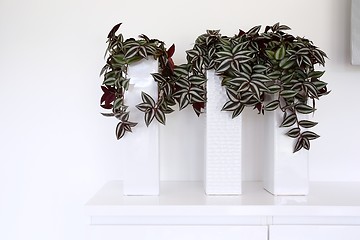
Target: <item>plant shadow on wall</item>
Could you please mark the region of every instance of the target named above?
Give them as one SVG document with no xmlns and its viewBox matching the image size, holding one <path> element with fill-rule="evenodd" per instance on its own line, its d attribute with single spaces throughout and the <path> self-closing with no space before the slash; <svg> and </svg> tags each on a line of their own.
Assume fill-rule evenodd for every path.
<svg viewBox="0 0 360 240">
<path fill-rule="evenodd" d="M 206 106 L 206 70 L 214 69 L 222 79 L 222 86 L 226 88 L 227 100 L 224 104 L 222 110 L 232 112 L 232 118 L 239 116 L 246 107 L 251 107 L 263 115 L 268 111 L 280 111 L 284 114 L 280 127 L 289 128 L 287 135 L 295 139 L 293 152 L 303 149 L 310 150 L 310 141 L 320 137 L 314 132 L 309 130 L 318 124 L 301 116 L 315 113 L 315 102 L 321 97 L 328 94 L 327 83 L 320 79 L 325 72 L 314 69 L 316 65 L 325 66 L 326 54 L 307 39 L 286 33 L 291 28 L 277 23 L 272 26 L 266 26 L 264 32 L 260 32 L 262 26 L 255 26 L 246 32 L 241 30 L 234 37 L 221 36 L 219 30 L 210 30 L 197 38 L 193 48 L 187 51 L 187 63 L 176 65 L 172 62 L 171 57 L 174 52 L 174 46 L 166 51 L 164 43 L 158 40 L 151 40 L 142 34 L 140 40 L 130 39 L 124 40 L 122 34 L 115 35 L 119 25 L 115 26 L 109 34 L 108 39 L 109 45 L 107 51 L 109 55 L 106 64 L 101 72 L 104 76 L 103 89 L 104 93 L 101 99 L 102 107 L 113 110 L 104 116 L 115 116 L 120 120 L 116 131 L 118 139 L 122 137 L 126 131 L 130 131 L 137 124 L 129 121 L 129 115 L 124 104 L 124 92 L 128 87 L 127 68 L 129 64 L 149 56 L 159 59 L 159 73 L 153 73 L 154 80 L 158 83 L 159 94 L 157 103 L 146 93 L 142 94 L 143 103 L 139 103 L 138 109 L 145 113 L 145 121 L 148 126 L 155 117 L 161 123 L 165 124 L 165 115 L 173 111 L 172 107 L 178 103 L 180 110 L 191 105 L 198 116 L 203 112 Z"/>
</svg>

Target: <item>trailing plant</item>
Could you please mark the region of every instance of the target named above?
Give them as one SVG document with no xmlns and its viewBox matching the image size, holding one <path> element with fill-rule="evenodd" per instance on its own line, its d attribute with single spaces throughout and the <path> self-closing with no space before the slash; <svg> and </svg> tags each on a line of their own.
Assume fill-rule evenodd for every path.
<svg viewBox="0 0 360 240">
<path fill-rule="evenodd" d="M 325 71 L 314 70 L 317 64 L 324 66 L 326 54 L 306 38 L 296 37 L 284 32 L 291 29 L 278 23 L 271 26 L 266 26 L 264 33 L 260 32 L 262 26 L 255 26 L 246 32 L 241 30 L 233 37 L 220 36 L 219 31 L 209 31 L 196 39 L 193 49 L 187 51 L 187 63 L 175 67 L 176 83 L 179 90 L 174 96 L 182 109 L 191 104 L 198 116 L 202 111 L 206 101 L 206 70 L 215 69 L 216 73 L 222 77 L 222 84 L 226 89 L 228 99 L 221 110 L 232 112 L 233 119 L 240 115 L 245 107 L 252 107 L 264 115 L 266 111 L 279 110 L 283 112 L 283 119 L 280 127 L 289 127 L 288 136 L 297 140 L 293 150 L 296 152 L 303 148 L 310 150 L 310 140 L 320 137 L 308 128 L 314 127 L 317 123 L 299 117 L 304 114 L 312 114 L 315 110 L 315 100 L 329 93 L 326 87 L 327 83 L 320 80 Z M 273 100 L 265 101 L 266 97 Z"/>
<path fill-rule="evenodd" d="M 231 39 L 230 44 L 224 45 L 224 53 L 220 52 L 223 56 L 218 59 L 223 67 L 217 70 L 224 78 L 223 82 L 227 89 L 229 101 L 224 105 L 223 110 L 229 111 L 233 111 L 233 117 L 238 116 L 245 106 L 254 106 L 262 115 L 266 111 L 273 111 L 277 109 L 283 112 L 283 119 L 280 127 L 287 127 L 291 129 L 286 133 L 289 137 L 297 139 L 293 150 L 296 152 L 303 148 L 309 151 L 310 147 L 310 141 L 320 137 L 308 128 L 314 127 L 318 123 L 305 119 L 301 119 L 301 115 L 314 113 L 315 109 L 315 100 L 329 93 L 326 87 L 327 83 L 320 80 L 325 71 L 315 71 L 315 65 L 318 64 L 324 66 L 325 62 L 326 54 L 306 38 L 299 37 L 298 38 L 284 32 L 291 29 L 286 26 L 278 23 L 272 26 L 267 26 L 264 33 L 259 33 L 260 26 L 255 27 L 246 33 L 242 31 L 235 37 Z M 248 59 L 244 58 L 242 62 L 238 61 L 240 67 L 234 64 L 234 57 L 229 54 L 239 51 L 248 51 Z M 265 101 L 265 96 L 270 97 L 271 101 Z"/>
<path fill-rule="evenodd" d="M 317 125 L 317 122 L 310 121 L 305 117 L 304 119 L 301 115 L 313 114 L 316 110 L 316 100 L 329 93 L 326 82 L 320 80 L 325 71 L 319 71 L 314 68 L 317 65 L 325 66 L 325 62 L 326 54 L 312 43 L 311 41 L 303 37 L 295 37 L 284 32 L 291 29 L 278 23 L 274 25 L 266 27 L 262 37 L 264 39 L 265 61 L 264 66 L 267 68 L 263 71 L 271 80 L 269 87 L 273 96 L 273 100 L 260 107 L 266 111 L 272 111 L 278 109 L 283 112 L 283 119 L 280 127 L 286 127 L 290 130 L 286 133 L 289 137 L 297 139 L 294 148 L 294 153 L 303 148 L 309 151 L 310 147 L 310 141 L 320 137 L 315 132 L 308 130 Z"/>
<path fill-rule="evenodd" d="M 175 72 L 177 89 L 175 96 L 181 110 L 191 104 L 198 117 L 203 112 L 206 100 L 206 71 L 215 67 L 216 54 L 221 47 L 221 43 L 225 37 L 221 37 L 218 30 L 208 30 L 207 33 L 200 36 L 196 40 L 193 49 L 187 51 L 186 54 L 187 63 L 175 67 L 174 74 Z"/>
<path fill-rule="evenodd" d="M 158 92 L 157 101 L 153 100 L 156 98 L 142 91 L 142 102 L 135 107 L 144 113 L 144 120 L 147 126 L 155 119 L 163 125 L 166 121 L 166 114 L 173 112 L 172 106 L 176 104 L 174 96 L 175 87 L 174 68 L 174 64 L 171 58 L 176 48 L 173 44 L 167 51 L 164 42 L 157 39 L 149 39 L 145 34 L 140 35 L 138 39 L 130 38 L 125 40 L 121 33 L 115 34 L 121 25 L 121 23 L 114 26 L 109 33 L 107 37 L 108 46 L 105 53 L 106 63 L 102 69 L 100 75 L 103 75 L 104 79 L 101 87 L 103 92 L 100 102 L 101 107 L 112 111 L 109 113 L 101 113 L 105 116 L 112 117 L 116 117 L 119 121 L 116 128 L 116 135 L 117 139 L 122 138 L 126 132 L 132 132 L 132 128 L 138 124 L 131 121 L 131 117 L 125 99 L 125 93 L 129 88 L 130 80 L 128 76 L 128 68 L 131 64 L 144 59 L 152 58 L 158 60 L 159 68 L 158 73 L 151 73 L 158 86 Z"/>
</svg>

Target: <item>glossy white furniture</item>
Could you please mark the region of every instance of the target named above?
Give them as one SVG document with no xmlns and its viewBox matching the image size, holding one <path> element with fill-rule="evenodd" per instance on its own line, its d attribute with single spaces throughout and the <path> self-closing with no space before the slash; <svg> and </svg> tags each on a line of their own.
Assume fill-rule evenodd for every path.
<svg viewBox="0 0 360 240">
<path fill-rule="evenodd" d="M 311 183 L 309 196 L 274 196 L 262 189 L 262 182 L 243 182 L 243 194 L 239 196 L 206 196 L 203 189 L 203 184 L 199 182 L 161 182 L 160 196 L 122 196 L 122 181 L 113 181 L 108 183 L 87 203 L 86 207 L 94 235 L 107 236 L 111 239 L 129 234 L 134 239 L 171 239 L 182 239 L 197 239 L 193 236 L 203 236 L 210 240 L 223 239 L 283 240 L 288 239 L 319 239 L 342 240 L 342 237 L 350 235 L 349 240 L 360 239 L 360 183 Z"/>
</svg>

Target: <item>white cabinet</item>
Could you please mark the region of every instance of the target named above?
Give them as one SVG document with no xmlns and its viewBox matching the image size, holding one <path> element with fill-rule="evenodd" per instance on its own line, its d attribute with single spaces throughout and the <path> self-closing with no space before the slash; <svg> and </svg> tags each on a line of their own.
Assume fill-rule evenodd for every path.
<svg viewBox="0 0 360 240">
<path fill-rule="evenodd" d="M 87 203 L 86 207 L 90 222 L 93 239 L 129 239 L 138 240 L 147 239 L 151 240 L 174 239 L 199 239 L 215 240 L 219 239 L 282 240 L 304 240 L 312 239 L 341 240 L 345 238 L 349 240 L 360 240 L 360 183 L 311 183 L 309 196 L 274 196 L 262 189 L 262 182 L 243 182 L 243 194 L 239 196 L 205 196 L 203 184 L 199 182 L 161 182 L 159 196 L 122 196 L 122 181 L 113 181 L 108 183 Z"/>
<path fill-rule="evenodd" d="M 323 240 L 321 239 L 328 240 L 360 240 L 360 226 L 350 226 L 328 225 L 298 225 L 292 226 L 270 226 L 269 239 L 274 240 L 303 240 L 316 239 Z"/>
<path fill-rule="evenodd" d="M 266 240 L 268 232 L 266 226 L 200 226 L 188 225 L 174 226 L 170 225 L 166 226 L 161 225 L 151 226 L 137 225 L 137 226 L 126 225 L 124 226 L 100 226 L 92 227 L 91 232 L 92 239 L 96 239 L 117 240 L 121 239 L 142 240 L 196 240 L 237 240 L 241 239 L 252 240 Z"/>
</svg>

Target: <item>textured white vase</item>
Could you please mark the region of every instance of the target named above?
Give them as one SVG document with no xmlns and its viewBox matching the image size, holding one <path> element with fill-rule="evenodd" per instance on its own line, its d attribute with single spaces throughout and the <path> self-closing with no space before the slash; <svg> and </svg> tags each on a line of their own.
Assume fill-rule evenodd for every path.
<svg viewBox="0 0 360 240">
<path fill-rule="evenodd" d="M 221 86 L 221 80 L 212 69 L 207 72 L 207 98 L 205 120 L 206 118 L 205 143 L 205 192 L 209 195 L 239 195 L 242 191 L 242 156 L 242 148 L 241 144 L 242 136 L 242 119 L 241 115 L 234 119 L 232 119 L 232 112 L 221 111 L 222 107 L 227 101 L 227 97 L 225 88 Z"/>
<path fill-rule="evenodd" d="M 136 105 L 142 102 L 141 96 L 141 92 L 145 92 L 151 96 L 157 101 L 157 94 L 158 90 L 157 85 L 150 73 L 158 73 L 158 62 L 152 59 L 150 60 L 142 60 L 136 63 L 132 64 L 128 67 L 128 76 L 130 79 L 130 86 L 125 96 L 125 105 L 129 106 L 130 116 L 130 121 L 139 123 L 133 128 L 133 132 L 125 135 L 123 141 L 126 141 L 126 158 L 123 163 L 124 168 L 123 175 L 123 191 L 124 195 L 159 195 L 159 123 L 155 120 L 147 127 L 144 121 L 144 113 L 137 109 Z"/>
<path fill-rule="evenodd" d="M 266 139 L 265 149 L 266 153 L 263 165 L 263 178 L 264 188 L 271 193 L 275 195 L 307 195 L 309 190 L 309 176 L 308 162 L 309 154 L 307 150 L 303 149 L 293 154 L 293 150 L 296 142 L 296 139 L 288 137 L 286 134 L 289 130 L 289 128 L 281 128 L 279 127 L 283 119 L 283 114 L 278 108 L 277 110 L 265 113 L 265 141 Z"/>
</svg>

